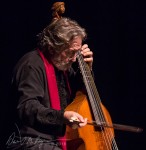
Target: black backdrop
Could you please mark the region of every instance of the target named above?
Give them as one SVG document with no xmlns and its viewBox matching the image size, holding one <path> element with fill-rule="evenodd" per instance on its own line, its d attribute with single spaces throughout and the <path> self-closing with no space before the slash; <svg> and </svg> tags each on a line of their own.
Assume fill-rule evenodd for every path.
<svg viewBox="0 0 146 150">
<path fill-rule="evenodd" d="M 145 93 L 146 85 L 146 67 L 145 63 L 146 51 L 146 2 L 133 0 L 124 0 L 120 1 L 112 0 L 111 1 L 105 0 L 100 0 L 94 1 L 88 0 L 84 1 L 74 0 L 65 1 L 66 5 L 66 11 L 64 15 L 76 20 L 87 30 L 88 36 L 87 43 L 94 53 L 94 64 L 93 68 L 95 75 L 95 82 L 102 101 L 110 113 L 111 116 L 114 123 L 118 123 L 132 125 L 142 127 L 144 130 L 146 123 L 145 124 L 146 113 L 146 91 Z M 4 139 L 2 135 L 7 129 L 3 123 L 5 119 L 9 120 L 12 118 L 5 118 L 5 114 L 9 104 L 10 107 L 14 100 L 9 99 L 9 102 L 7 99 L 10 83 L 12 70 L 19 58 L 26 52 L 34 48 L 36 43 L 35 39 L 37 34 L 49 23 L 51 17 L 50 10 L 51 6 L 54 1 L 46 0 L 20 0 L 22 1 L 14 0 L 12 1 L 6 0 L 1 2 L 0 9 L 0 63 L 0 80 L 0 100 L 1 132 L 0 147 L 2 150 L 1 141 Z M 145 132 L 141 133 L 124 132 L 115 130 L 116 140 L 120 150 L 141 150 L 146 149 L 144 140 Z"/>
</svg>

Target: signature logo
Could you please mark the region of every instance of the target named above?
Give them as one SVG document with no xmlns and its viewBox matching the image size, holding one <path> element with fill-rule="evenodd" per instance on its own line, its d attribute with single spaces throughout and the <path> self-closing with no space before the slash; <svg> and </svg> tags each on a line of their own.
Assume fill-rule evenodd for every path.
<svg viewBox="0 0 146 150">
<path fill-rule="evenodd" d="M 39 137 L 39 136 L 35 138 L 29 137 L 23 137 L 22 138 L 21 133 L 19 129 L 17 124 L 15 124 L 16 129 L 17 131 L 12 133 L 9 137 L 6 143 L 6 147 L 8 148 L 15 145 L 19 145 L 21 146 L 25 144 L 26 145 L 33 145 L 37 144 L 39 147 L 40 149 L 43 143 L 47 143 L 53 146 L 63 145 L 66 144 L 65 139 L 61 139 L 61 142 L 58 142 L 58 139 L 52 140 L 46 140 Z"/>
<path fill-rule="evenodd" d="M 35 140 L 30 137 L 22 137 L 19 129 L 17 124 L 15 124 L 16 128 L 18 133 L 16 135 L 16 132 L 13 132 L 9 137 L 6 143 L 7 148 L 14 144 L 24 145 L 25 143 L 26 145 L 29 144 L 29 145 L 32 144 L 30 145 L 34 144 L 38 144 L 39 142 L 40 146 L 44 141 L 41 139 L 40 138 L 40 137 L 35 138 Z"/>
</svg>

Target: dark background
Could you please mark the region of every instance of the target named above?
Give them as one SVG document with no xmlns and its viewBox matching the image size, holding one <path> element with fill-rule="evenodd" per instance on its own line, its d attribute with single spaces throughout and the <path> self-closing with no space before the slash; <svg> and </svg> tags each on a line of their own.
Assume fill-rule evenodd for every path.
<svg viewBox="0 0 146 150">
<path fill-rule="evenodd" d="M 146 123 L 145 124 L 146 112 L 146 63 L 145 59 L 146 55 L 146 2 L 139 0 L 97 0 L 93 1 L 89 0 L 82 1 L 76 0 L 66 0 L 66 11 L 64 15 L 73 19 L 79 22 L 79 24 L 85 28 L 88 34 L 88 38 L 86 42 L 94 53 L 94 63 L 93 68 L 95 75 L 95 82 L 102 101 L 105 106 L 109 111 L 114 123 L 124 124 L 141 127 L 145 130 L 142 133 L 134 133 L 115 130 L 117 144 L 120 150 L 142 150 L 146 149 L 145 134 L 146 134 L 145 129 Z M 50 22 L 51 16 L 51 11 L 50 11 L 53 1 L 45 0 L 6 0 L 0 2 L 0 76 L 0 107 L 1 137 L 7 129 L 4 124 L 5 119 L 9 120 L 12 118 L 5 118 L 8 108 L 13 102 L 13 100 L 7 98 L 10 86 L 12 69 L 20 57 L 25 53 L 33 49 L 36 43 L 36 35 Z M 3 137 L 0 138 L 0 149 L 3 149 L 1 144 Z"/>
</svg>

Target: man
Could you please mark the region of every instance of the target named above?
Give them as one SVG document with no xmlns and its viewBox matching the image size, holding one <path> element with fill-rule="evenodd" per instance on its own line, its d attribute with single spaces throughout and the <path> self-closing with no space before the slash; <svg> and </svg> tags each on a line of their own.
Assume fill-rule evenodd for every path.
<svg viewBox="0 0 146 150">
<path fill-rule="evenodd" d="M 75 97 L 75 93 L 84 86 L 82 82 L 81 75 L 76 63 L 77 52 L 81 51 L 85 61 L 86 61 L 92 70 L 93 56 L 92 58 L 93 53 L 89 49 L 87 44 L 82 45 L 82 43 L 86 37 L 86 33 L 84 29 L 80 27 L 78 23 L 68 18 L 63 17 L 50 23 L 38 36 L 38 45 L 36 49 L 28 53 L 21 58 L 17 64 L 14 70 L 12 81 L 12 93 L 11 100 L 13 100 L 16 105 L 15 108 L 15 121 L 16 131 L 8 140 L 6 144 L 8 149 L 20 149 L 39 150 L 37 149 L 46 150 L 62 150 L 61 146 L 59 143 L 60 137 L 64 136 L 66 124 L 70 124 L 69 120 L 73 118 L 79 121 L 79 127 L 84 127 L 87 123 L 87 118 L 83 118 L 81 115 L 76 112 L 72 111 L 65 111 L 65 109 Z"/>
</svg>

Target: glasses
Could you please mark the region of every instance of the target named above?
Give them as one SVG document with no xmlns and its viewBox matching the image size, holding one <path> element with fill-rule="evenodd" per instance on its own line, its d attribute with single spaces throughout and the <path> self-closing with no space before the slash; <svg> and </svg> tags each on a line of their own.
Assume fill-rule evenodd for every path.
<svg viewBox="0 0 146 150">
<path fill-rule="evenodd" d="M 66 56 L 68 59 L 72 59 L 77 56 L 77 52 L 79 51 L 75 50 L 68 50 L 70 49 L 64 51 Z"/>
</svg>

